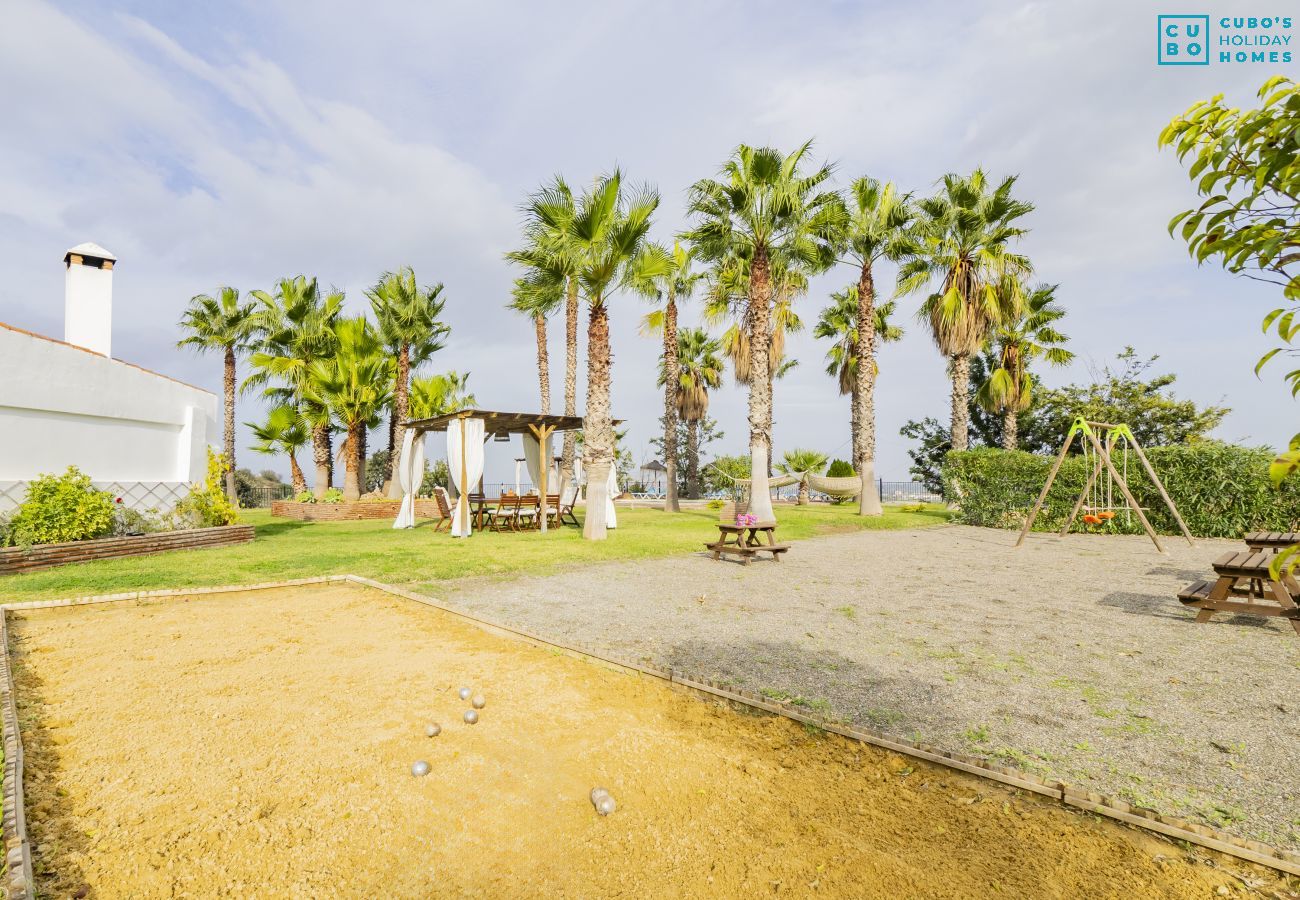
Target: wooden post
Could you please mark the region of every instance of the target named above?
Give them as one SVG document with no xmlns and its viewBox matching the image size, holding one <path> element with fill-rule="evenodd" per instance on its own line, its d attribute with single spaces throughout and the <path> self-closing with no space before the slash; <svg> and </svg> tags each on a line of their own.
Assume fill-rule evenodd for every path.
<svg viewBox="0 0 1300 900">
<path fill-rule="evenodd" d="M 460 495 L 458 503 L 458 513 L 463 508 L 463 522 L 464 532 L 463 537 L 467 537 L 472 533 L 471 516 L 468 498 L 467 469 L 466 459 L 467 455 L 467 446 L 466 417 L 462 414 L 459 419 L 461 441 L 460 480 Z"/>
<path fill-rule="evenodd" d="M 1101 456 L 1111 476 L 1119 486 L 1127 501 L 1138 517 L 1159 552 L 1166 552 L 1160 542 L 1157 534 L 1150 524 L 1140 506 L 1131 493 L 1126 482 L 1116 469 L 1107 451 L 1090 431 L 1084 432 L 1092 443 L 1095 449 Z"/>
<path fill-rule="evenodd" d="M 1086 497 L 1096 481 L 1104 465 L 1099 457 L 1096 465 L 1069 516 L 1059 533 L 1061 537 L 1065 536 L 1079 512 L 1083 504 Z"/>
<path fill-rule="evenodd" d="M 547 513 L 547 488 L 550 460 L 547 454 L 547 441 L 554 430 L 554 426 L 539 426 L 530 424 L 529 429 L 539 443 L 540 470 L 539 475 L 539 512 L 541 519 L 540 530 L 544 533 L 548 532 Z"/>
<path fill-rule="evenodd" d="M 1021 532 L 1015 545 L 1017 547 L 1021 546 L 1030 530 L 1061 467 L 1075 435 L 1075 428 L 1073 424 L 1062 446 L 1043 488 Z"/>
<path fill-rule="evenodd" d="M 1130 442 L 1150 478 L 1178 524 L 1183 535 L 1191 547 L 1196 546 L 1189 530 L 1172 500 L 1167 493 L 1161 481 L 1147 458 L 1140 445 L 1131 435 L 1125 436 Z"/>
</svg>

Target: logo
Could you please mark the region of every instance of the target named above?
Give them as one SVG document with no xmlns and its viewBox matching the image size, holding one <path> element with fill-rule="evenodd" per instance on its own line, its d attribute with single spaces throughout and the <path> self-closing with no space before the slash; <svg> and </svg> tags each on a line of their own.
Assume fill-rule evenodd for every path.
<svg viewBox="0 0 1300 900">
<path fill-rule="evenodd" d="M 1159 65 L 1209 65 L 1210 59 L 1208 46 L 1210 21 L 1208 15 L 1159 15 L 1158 20 L 1158 54 L 1157 61 Z"/>
<path fill-rule="evenodd" d="M 1214 34 L 1210 34 L 1212 24 L 1209 15 L 1181 15 L 1158 15 L 1157 20 L 1157 64 L 1164 66 L 1208 66 L 1212 61 L 1222 64 L 1267 64 L 1288 63 L 1292 61 L 1292 17 L 1269 17 L 1222 16 L 1213 22 Z"/>
</svg>

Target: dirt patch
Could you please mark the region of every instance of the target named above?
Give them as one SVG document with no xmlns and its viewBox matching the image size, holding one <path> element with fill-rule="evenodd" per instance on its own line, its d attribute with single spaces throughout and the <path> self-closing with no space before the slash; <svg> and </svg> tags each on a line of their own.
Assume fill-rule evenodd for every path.
<svg viewBox="0 0 1300 900">
<path fill-rule="evenodd" d="M 835 896 L 1204 897 L 1242 882 L 1146 834 L 772 717 L 747 716 L 638 678 L 482 632 L 439 612 L 353 585 L 328 585 L 139 604 L 31 611 L 15 615 L 12 631 L 27 756 L 26 791 L 38 882 L 46 896 L 66 896 L 86 885 L 90 897 L 262 896 L 741 896 L 819 892 Z M 463 724 L 462 684 L 487 696 L 479 725 Z M 596 817 L 587 795 L 598 784 L 612 791 L 619 809 L 609 818 Z M 409 767 L 423 758 L 432 774 L 414 779 Z M 433 719 L 444 729 L 432 740 L 422 730 Z M 1252 879 L 1264 870 L 1238 865 Z"/>
</svg>

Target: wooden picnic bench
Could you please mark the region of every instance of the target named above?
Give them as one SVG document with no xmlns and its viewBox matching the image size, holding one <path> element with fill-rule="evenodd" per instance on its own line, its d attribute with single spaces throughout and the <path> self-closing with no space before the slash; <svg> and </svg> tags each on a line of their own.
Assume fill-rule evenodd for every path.
<svg viewBox="0 0 1300 900">
<path fill-rule="evenodd" d="M 1249 548 L 1260 550 L 1268 550 L 1283 549 L 1300 543 L 1300 533 L 1292 532 L 1274 532 L 1259 531 L 1246 534 L 1243 539 Z"/>
<path fill-rule="evenodd" d="M 1178 599 L 1187 606 L 1198 609 L 1197 622 L 1208 623 L 1216 611 L 1285 618 L 1289 620 L 1296 633 L 1300 635 L 1300 586 L 1293 574 L 1284 573 L 1275 579 L 1269 569 L 1274 554 L 1266 551 L 1251 549 L 1223 554 L 1212 566 L 1218 578 L 1214 581 L 1198 581 L 1179 592 Z"/>
<path fill-rule="evenodd" d="M 732 523 L 718 522 L 720 534 L 717 541 L 705 544 L 706 548 L 711 551 L 713 559 L 718 560 L 723 554 L 736 555 L 740 557 L 742 564 L 747 565 L 750 559 L 760 552 L 770 553 L 773 560 L 780 562 L 780 554 L 788 551 L 790 545 L 775 542 L 776 522 L 760 523 L 753 525 L 740 525 Z"/>
</svg>

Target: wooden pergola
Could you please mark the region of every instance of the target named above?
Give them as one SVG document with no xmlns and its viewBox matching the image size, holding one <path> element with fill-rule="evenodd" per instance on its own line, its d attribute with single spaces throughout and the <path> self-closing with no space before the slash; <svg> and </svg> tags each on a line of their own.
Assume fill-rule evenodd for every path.
<svg viewBox="0 0 1300 900">
<path fill-rule="evenodd" d="M 431 418 L 409 420 L 403 423 L 403 427 L 414 431 L 417 439 L 430 432 L 447 431 L 457 422 L 469 419 L 479 419 L 485 422 L 485 437 L 508 439 L 511 434 L 530 434 L 537 440 L 544 455 L 548 440 L 555 431 L 569 431 L 582 429 L 584 417 L 574 416 L 467 409 Z M 545 458 L 541 460 L 538 489 L 541 505 L 541 531 L 547 531 L 546 500 L 548 474 L 550 461 Z M 465 455 L 462 451 L 460 479 L 462 497 L 468 493 Z"/>
</svg>

